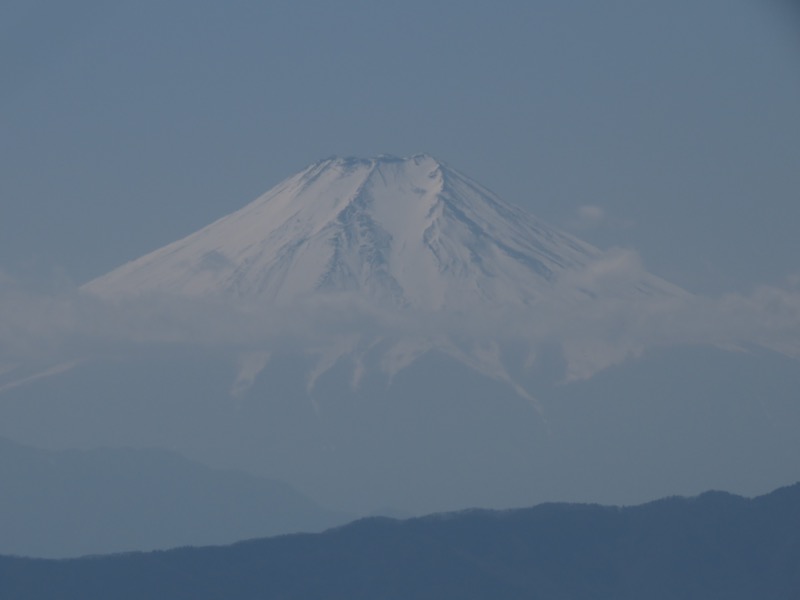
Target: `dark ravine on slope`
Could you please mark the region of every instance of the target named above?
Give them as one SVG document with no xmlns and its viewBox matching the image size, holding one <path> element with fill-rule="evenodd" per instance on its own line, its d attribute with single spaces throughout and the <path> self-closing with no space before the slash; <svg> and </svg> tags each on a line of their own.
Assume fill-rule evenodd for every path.
<svg viewBox="0 0 800 600">
<path fill-rule="evenodd" d="M 51 451 L 24 446 L 0 438 L 0 553 L 29 556 L 57 558 L 90 554 L 153 549 L 190 545 L 231 543 L 246 538 L 302 531 L 318 531 L 349 520 L 346 516 L 325 510 L 284 483 L 229 470 L 212 469 L 169 451 L 152 449 L 106 448 L 89 450 Z"/>
<path fill-rule="evenodd" d="M 383 518 L 367 519 L 320 534 L 302 534 L 240 543 L 229 547 L 201 548 L 56 561 L 0 557 L 0 596 L 6 600 L 183 599 L 376 599 L 544 599 L 553 600 L 606 599 L 792 599 L 800 597 L 800 483 L 751 500 L 721 492 L 710 492 L 694 498 L 671 498 L 629 508 L 588 505 L 549 504 L 527 509 L 497 512 L 479 510 L 400 521 Z"/>
</svg>

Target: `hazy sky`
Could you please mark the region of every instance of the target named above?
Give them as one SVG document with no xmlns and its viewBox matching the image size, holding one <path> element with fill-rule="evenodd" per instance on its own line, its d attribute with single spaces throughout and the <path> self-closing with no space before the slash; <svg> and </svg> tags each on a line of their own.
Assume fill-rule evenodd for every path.
<svg viewBox="0 0 800 600">
<path fill-rule="evenodd" d="M 518 205 L 601 246 L 637 249 L 648 269 L 696 292 L 747 291 L 755 282 L 780 285 L 800 268 L 800 11 L 779 0 L 676 0 L 408 1 L 128 2 L 5 0 L 0 19 L 0 269 L 22 280 L 47 283 L 55 273 L 78 284 L 185 234 L 241 206 L 307 164 L 327 156 L 432 153 Z"/>
<path fill-rule="evenodd" d="M 186 452 L 198 459 L 285 479 L 324 500 L 371 489 L 359 507 L 392 506 L 430 486 L 429 509 L 455 506 L 433 497 L 442 490 L 466 505 L 529 503 L 537 498 L 624 501 L 719 486 L 734 491 L 760 491 L 797 478 L 797 365 L 800 343 L 800 8 L 782 0 L 267 1 L 143 0 L 136 2 L 4 0 L 0 16 L 0 434 L 38 446 L 158 445 Z M 330 155 L 422 154 L 429 153 L 546 220 L 611 251 L 564 276 L 528 311 L 471 314 L 383 314 L 345 294 L 283 312 L 268 303 L 248 313 L 234 306 L 160 296 L 115 303 L 73 288 L 230 213 L 306 166 Z M 368 363 L 346 344 L 398 338 L 399 357 L 407 334 L 429 340 L 456 339 L 453 356 L 515 394 L 495 419 L 497 388 L 474 386 L 456 370 L 439 372 L 437 362 L 415 364 L 408 388 L 386 386 L 391 412 L 356 410 L 352 386 Z M 646 270 L 698 294 L 628 295 Z M 441 478 L 432 455 L 456 465 L 469 499 L 454 484 L 435 491 Z M 529 434 L 533 413 L 550 418 L 555 442 Z M 341 478 L 325 462 L 328 456 L 342 473 L 378 473 L 387 485 Z M 598 298 L 564 303 L 559 286 L 599 291 Z M 394 443 L 415 453 L 430 479 L 419 478 Z M 270 356 L 306 352 L 295 370 Z M 539 489 L 531 468 L 552 475 L 555 487 Z M 455 446 L 483 465 L 485 480 L 473 479 L 473 466 Z M 317 404 L 310 390 L 318 379 L 329 384 Z M 344 347 L 354 374 L 335 369 Z M 385 455 L 371 453 L 374 431 L 385 445 Z M 429 447 L 416 442 L 420 430 L 429 432 Z M 756 348 L 751 356 L 718 350 Z M 343 439 L 339 455 L 324 444 Z"/>
</svg>

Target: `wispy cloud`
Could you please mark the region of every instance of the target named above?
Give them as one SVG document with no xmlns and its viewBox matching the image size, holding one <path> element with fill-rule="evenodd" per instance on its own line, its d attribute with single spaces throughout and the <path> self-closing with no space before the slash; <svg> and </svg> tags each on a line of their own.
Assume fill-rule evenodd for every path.
<svg viewBox="0 0 800 600">
<path fill-rule="evenodd" d="M 592 229 L 604 228 L 609 229 L 626 229 L 631 227 L 635 224 L 633 220 L 620 218 L 609 214 L 607 210 L 598 205 L 587 205 L 580 205 L 567 220 L 565 224 L 565 227 L 574 231 L 586 231 Z"/>
<path fill-rule="evenodd" d="M 236 352 L 273 352 L 325 347 L 348 335 L 399 339 L 418 338 L 435 342 L 448 336 L 464 346 L 499 341 L 519 341 L 534 349 L 544 344 L 559 344 L 570 364 L 570 376 L 584 377 L 649 347 L 692 344 L 735 346 L 758 344 L 800 358 L 800 288 L 790 279 L 785 287 L 759 286 L 747 294 L 727 294 L 716 297 L 692 295 L 675 289 L 675 293 L 630 293 L 632 285 L 648 277 L 636 252 L 616 249 L 581 270 L 570 272 L 533 306 L 489 312 L 427 313 L 412 310 L 390 311 L 369 304 L 351 294 L 334 294 L 299 302 L 291 308 L 235 305 L 218 301 L 159 296 L 114 301 L 104 300 L 75 288 L 46 293 L 27 289 L 6 275 L 0 274 L 0 365 L 39 365 L 42 369 L 65 363 L 116 353 L 123 354 L 143 345 L 198 345 Z"/>
<path fill-rule="evenodd" d="M 605 217 L 605 210 L 599 206 L 593 205 L 583 205 L 578 208 L 577 214 L 578 218 L 587 223 L 600 223 Z"/>
</svg>

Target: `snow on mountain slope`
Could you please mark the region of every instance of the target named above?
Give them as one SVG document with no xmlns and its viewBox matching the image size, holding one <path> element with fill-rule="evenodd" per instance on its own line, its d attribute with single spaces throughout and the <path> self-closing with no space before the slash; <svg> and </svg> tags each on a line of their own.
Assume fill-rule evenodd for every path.
<svg viewBox="0 0 800 600">
<path fill-rule="evenodd" d="M 467 299 L 503 305 L 528 305 L 566 269 L 583 266 L 600 254 L 597 249 L 551 227 L 503 201 L 468 178 L 425 154 L 405 159 L 384 157 L 368 160 L 331 158 L 317 163 L 281 183 L 250 204 L 191 235 L 125 265 L 87 284 L 84 289 L 103 295 L 157 292 L 198 295 L 227 294 L 243 299 L 285 304 L 309 294 L 328 291 L 353 291 L 380 302 L 429 310 L 456 307 Z M 659 287 L 653 280 L 643 286 Z"/>
<path fill-rule="evenodd" d="M 432 315 L 461 315 L 473 321 L 518 310 L 534 310 L 545 297 L 549 303 L 573 303 L 591 300 L 604 292 L 570 280 L 604 257 L 602 251 L 554 228 L 506 202 L 457 171 L 426 154 L 406 158 L 383 156 L 372 159 L 334 158 L 321 161 L 292 176 L 241 209 L 184 238 L 129 263 L 85 285 L 84 290 L 106 298 L 129 298 L 152 294 L 222 299 L 253 307 L 288 307 L 303 301 L 345 295 L 382 310 Z M 491 376 L 512 383 L 495 343 L 456 342 L 446 335 L 396 340 L 383 350 L 382 368 L 392 375 L 430 349 L 439 349 Z M 309 385 L 344 356 L 354 357 L 354 382 L 358 382 L 358 357 L 376 344 L 351 335 L 310 351 L 319 355 L 319 363 L 309 376 Z M 684 292 L 644 271 L 635 281 L 623 281 L 613 293 L 628 297 L 677 296 Z M 253 377 L 253 356 L 244 357 L 240 385 Z"/>
</svg>

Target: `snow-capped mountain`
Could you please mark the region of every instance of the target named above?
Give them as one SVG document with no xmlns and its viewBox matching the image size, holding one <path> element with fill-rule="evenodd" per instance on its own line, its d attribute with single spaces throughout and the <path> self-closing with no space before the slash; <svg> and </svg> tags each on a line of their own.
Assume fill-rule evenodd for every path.
<svg viewBox="0 0 800 600">
<path fill-rule="evenodd" d="M 361 515 L 391 507 L 416 513 L 476 506 L 507 507 L 551 499 L 628 503 L 711 485 L 752 493 L 796 477 L 800 409 L 792 392 L 800 386 L 796 361 L 762 348 L 746 354 L 736 342 L 761 338 L 723 331 L 746 306 L 732 297 L 716 302 L 691 295 L 645 271 L 632 251 L 601 251 L 508 204 L 472 180 L 430 156 L 328 159 L 294 175 L 250 204 L 203 229 L 86 284 L 80 292 L 39 312 L 62 326 L 64 351 L 50 342 L 40 362 L 0 372 L 0 434 L 39 447 L 144 446 L 169 448 L 212 466 L 238 469 L 287 482 L 323 505 Z M 717 308 L 729 315 L 717 323 Z"/>
<path fill-rule="evenodd" d="M 539 305 L 588 303 L 608 292 L 577 276 L 605 257 L 600 250 L 543 222 L 500 198 L 463 174 L 426 154 L 403 158 L 384 156 L 371 159 L 331 158 L 313 164 L 239 210 L 186 237 L 127 264 L 83 286 L 86 291 L 108 298 L 132 298 L 151 294 L 220 299 L 251 308 L 272 309 L 340 297 L 419 322 L 421 316 L 459 321 L 461 325 L 494 319 L 520 311 L 535 321 Z M 504 364 L 496 339 L 454 339 L 440 331 L 430 330 L 412 335 L 409 331 L 386 342 L 383 335 L 362 336 L 349 331 L 332 341 L 306 348 L 318 360 L 307 376 L 308 388 L 313 388 L 318 377 L 346 357 L 352 361 L 354 384 L 362 377 L 365 353 L 382 352 L 379 368 L 391 377 L 429 350 L 440 350 L 483 373 L 512 385 L 521 395 L 528 395 Z M 612 293 L 630 298 L 671 297 L 683 291 L 643 271 L 635 278 L 616 283 Z M 631 349 L 598 348 L 591 352 L 578 347 L 565 350 L 573 355 L 570 376 L 583 377 L 624 357 Z M 235 390 L 245 389 L 270 358 L 263 350 L 244 354 Z M 529 347 L 526 364 L 535 362 L 535 352 Z"/>
<path fill-rule="evenodd" d="M 286 180 L 241 209 L 184 238 L 129 263 L 87 284 L 84 289 L 108 296 L 158 292 L 195 295 L 229 295 L 241 300 L 288 305 L 310 295 L 329 292 L 354 292 L 379 304 L 427 310 L 454 309 L 471 302 L 481 306 L 529 306 L 556 282 L 564 271 L 584 267 L 601 255 L 600 250 L 550 226 L 502 200 L 466 176 L 425 154 L 403 159 L 384 155 L 375 159 L 333 158 L 318 162 Z M 665 292 L 671 287 L 651 276 L 636 284 L 641 293 Z"/>
</svg>

